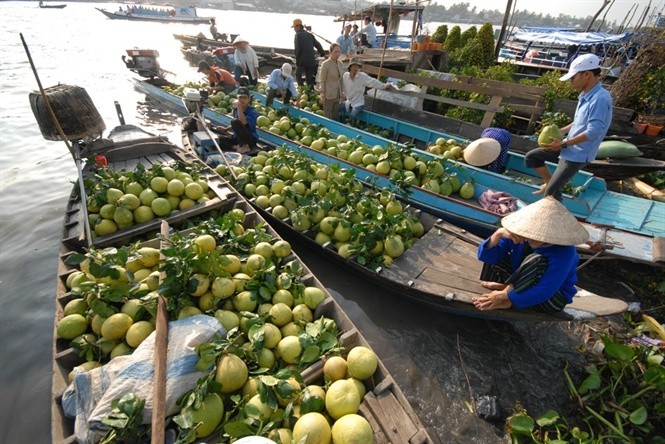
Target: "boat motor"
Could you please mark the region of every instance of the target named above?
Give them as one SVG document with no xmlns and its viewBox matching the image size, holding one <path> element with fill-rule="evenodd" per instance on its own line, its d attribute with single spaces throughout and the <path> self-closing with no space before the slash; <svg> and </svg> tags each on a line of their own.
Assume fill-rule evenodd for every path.
<svg viewBox="0 0 665 444">
<path fill-rule="evenodd" d="M 127 68 L 145 78 L 156 78 L 154 77 L 164 78 L 164 72 L 161 68 L 157 59 L 159 55 L 158 51 L 147 49 L 132 49 L 126 51 L 130 59 L 129 59 L 123 54 L 122 59 Z"/>
</svg>

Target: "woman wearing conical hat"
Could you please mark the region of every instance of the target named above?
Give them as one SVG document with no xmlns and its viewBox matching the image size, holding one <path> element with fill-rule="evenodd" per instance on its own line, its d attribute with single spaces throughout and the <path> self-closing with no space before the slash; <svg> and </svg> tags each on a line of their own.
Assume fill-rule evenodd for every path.
<svg viewBox="0 0 665 444">
<path fill-rule="evenodd" d="M 563 310 L 566 304 L 571 303 L 576 291 L 578 256 L 575 246 L 586 242 L 589 236 L 586 230 L 564 206 L 552 197 L 548 196 L 503 218 L 501 227 L 479 246 L 478 259 L 484 262 L 492 279 L 480 284 L 490 291 L 473 300 L 475 306 L 480 310 L 506 309 L 513 307 L 519 309 L 529 308 L 538 311 L 552 313 Z"/>
</svg>

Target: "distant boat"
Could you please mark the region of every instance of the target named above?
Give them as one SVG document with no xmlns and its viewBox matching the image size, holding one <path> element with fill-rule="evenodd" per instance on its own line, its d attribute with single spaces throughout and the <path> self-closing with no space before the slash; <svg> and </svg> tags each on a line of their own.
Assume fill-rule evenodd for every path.
<svg viewBox="0 0 665 444">
<path fill-rule="evenodd" d="M 62 9 L 66 7 L 68 5 L 64 4 L 52 4 L 54 5 L 44 4 L 44 3 L 40 1 L 39 3 L 39 7 L 45 9 Z"/>
<path fill-rule="evenodd" d="M 198 17 L 196 7 L 158 7 L 138 5 L 128 5 L 124 10 L 121 5 L 118 11 L 111 12 L 99 8 L 95 8 L 106 16 L 111 19 L 137 21 L 148 21 L 172 23 L 181 23 L 202 24 L 209 23 L 213 17 Z"/>
</svg>

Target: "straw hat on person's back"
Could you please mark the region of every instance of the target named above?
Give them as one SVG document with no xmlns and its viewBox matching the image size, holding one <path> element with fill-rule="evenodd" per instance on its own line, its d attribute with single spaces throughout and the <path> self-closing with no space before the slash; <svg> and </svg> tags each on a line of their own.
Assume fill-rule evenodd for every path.
<svg viewBox="0 0 665 444">
<path fill-rule="evenodd" d="M 589 238 L 588 232 L 562 204 L 550 195 L 542 199 L 504 217 L 501 221 L 502 226 L 514 234 L 525 238 L 556 245 L 576 245 L 586 242 Z"/>
<path fill-rule="evenodd" d="M 498 158 L 501 152 L 501 145 L 496 139 L 485 137 L 473 141 L 463 150 L 463 156 L 466 163 L 475 166 L 484 166 L 489 164 Z"/>
</svg>

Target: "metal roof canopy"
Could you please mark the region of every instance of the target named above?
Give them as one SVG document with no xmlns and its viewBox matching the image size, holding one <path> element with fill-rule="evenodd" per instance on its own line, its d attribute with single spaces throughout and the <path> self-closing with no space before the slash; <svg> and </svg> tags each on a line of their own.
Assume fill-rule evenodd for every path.
<svg viewBox="0 0 665 444">
<path fill-rule="evenodd" d="M 432 0 L 422 0 L 407 4 L 404 2 L 397 4 L 384 4 L 376 5 L 348 13 L 334 19 L 335 22 L 341 22 L 362 21 L 366 16 L 370 17 L 373 23 L 379 20 L 387 22 L 387 34 L 397 34 L 401 17 L 409 13 L 415 12 L 412 35 L 416 35 L 418 26 L 417 23 L 419 14 L 421 17 L 425 7 L 424 3 L 428 3 Z"/>
</svg>

